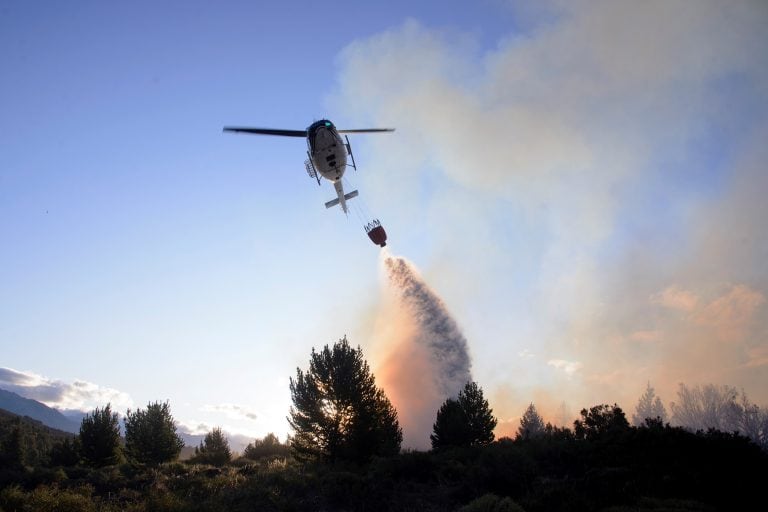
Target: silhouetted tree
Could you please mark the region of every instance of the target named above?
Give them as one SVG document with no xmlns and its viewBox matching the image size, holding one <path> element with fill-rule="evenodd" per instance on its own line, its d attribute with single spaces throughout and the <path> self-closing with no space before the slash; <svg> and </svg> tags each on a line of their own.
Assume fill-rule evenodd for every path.
<svg viewBox="0 0 768 512">
<path fill-rule="evenodd" d="M 176 431 L 176 426 L 173 419 L 168 402 L 162 403 L 149 403 L 146 410 L 139 409 L 133 412 L 129 409 L 126 414 L 125 423 L 126 451 L 138 462 L 155 465 L 176 459 L 184 445 L 183 441 Z"/>
<path fill-rule="evenodd" d="M 493 429 L 497 426 L 497 421 L 483 396 L 482 389 L 474 382 L 468 382 L 455 400 L 451 398 L 447 399 L 438 410 L 435 424 L 433 426 L 433 433 L 430 437 L 433 449 L 451 446 L 481 445 L 491 443 L 494 439 Z"/>
<path fill-rule="evenodd" d="M 120 460 L 120 436 L 118 414 L 111 411 L 111 405 L 109 404 L 102 409 L 97 408 L 82 419 L 79 435 L 81 455 L 85 463 L 91 466 L 98 467 L 115 464 Z"/>
<path fill-rule="evenodd" d="M 648 382 L 646 390 L 639 400 L 637 405 L 635 414 L 633 416 L 633 426 L 643 426 L 646 419 L 658 419 L 663 423 L 667 423 L 667 415 L 666 410 L 659 397 L 655 395 L 655 390 Z"/>
<path fill-rule="evenodd" d="M 397 419 L 397 413 L 381 389 L 376 387 L 374 377 L 371 373 L 360 348 L 352 349 L 345 336 L 331 347 L 327 345 L 319 352 L 312 350 L 309 369 L 306 373 L 297 367 L 296 379 L 290 378 L 290 390 L 293 403 L 288 420 L 295 433 L 291 445 L 298 458 L 319 458 L 332 461 L 341 460 L 365 461 L 376 455 L 392 455 L 398 453 L 402 439 L 402 432 Z"/>
<path fill-rule="evenodd" d="M 219 427 L 215 427 L 211 432 L 207 433 L 203 441 L 201 441 L 200 446 L 195 448 L 195 453 L 191 460 L 195 462 L 217 466 L 223 466 L 231 461 L 231 453 L 228 441 Z"/>
<path fill-rule="evenodd" d="M 628 430 L 630 428 L 624 412 L 616 403 L 612 406 L 605 404 L 591 407 L 589 410 L 585 409 L 581 410 L 582 419 L 574 421 L 574 433 L 576 438 L 590 440 L 611 433 L 617 433 Z"/>
<path fill-rule="evenodd" d="M 442 404 L 437 413 L 436 421 L 433 426 L 433 432 L 430 437 L 433 450 L 452 446 L 466 446 L 471 444 L 471 434 L 467 417 L 462 407 L 456 399 L 449 398 Z"/>
<path fill-rule="evenodd" d="M 269 458 L 284 457 L 290 454 L 290 445 L 287 443 L 281 443 L 275 434 L 269 433 L 262 439 L 256 439 L 253 443 L 249 443 L 243 453 L 243 457 L 254 460 L 258 460 L 264 458 Z"/>
<path fill-rule="evenodd" d="M 540 436 L 545 432 L 545 425 L 541 417 L 538 413 L 533 403 L 531 403 L 526 410 L 521 419 L 517 434 L 517 439 L 528 439 Z"/>
</svg>

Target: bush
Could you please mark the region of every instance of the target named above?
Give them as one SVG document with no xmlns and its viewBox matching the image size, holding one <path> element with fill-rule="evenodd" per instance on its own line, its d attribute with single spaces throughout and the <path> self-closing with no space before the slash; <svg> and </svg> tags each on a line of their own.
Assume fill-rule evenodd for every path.
<svg viewBox="0 0 768 512">
<path fill-rule="evenodd" d="M 516 503 L 509 497 L 501 498 L 493 494 L 486 494 L 481 497 L 474 500 L 459 509 L 459 512 L 525 512 L 523 508 Z"/>
</svg>

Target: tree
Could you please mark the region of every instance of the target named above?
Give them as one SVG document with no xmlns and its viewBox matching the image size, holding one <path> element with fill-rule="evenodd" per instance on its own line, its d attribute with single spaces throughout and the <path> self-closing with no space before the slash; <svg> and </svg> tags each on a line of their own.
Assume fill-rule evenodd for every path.
<svg viewBox="0 0 768 512">
<path fill-rule="evenodd" d="M 50 461 L 53 466 L 63 466 L 70 467 L 75 466 L 80 462 L 81 450 L 79 438 L 76 436 L 72 438 L 67 437 L 62 441 L 53 445 L 50 450 L 49 455 Z"/>
<path fill-rule="evenodd" d="M 463 446 L 488 444 L 494 440 L 493 430 L 497 424 L 497 420 L 493 416 L 487 400 L 483 396 L 482 389 L 474 382 L 468 382 L 455 400 L 451 398 L 447 399 L 438 410 L 435 424 L 433 426 L 433 433 L 430 437 L 433 449 L 441 448 L 449 446 Z"/>
<path fill-rule="evenodd" d="M 541 417 L 538 413 L 533 403 L 531 403 L 526 410 L 520 421 L 520 426 L 517 432 L 517 439 L 528 439 L 540 436 L 545 433 L 545 425 Z"/>
<path fill-rule="evenodd" d="M 402 432 L 397 419 L 397 413 L 381 389 L 376 387 L 374 378 L 360 348 L 352 349 L 345 336 L 331 347 L 327 345 L 319 353 L 312 349 L 309 370 L 305 372 L 298 368 L 295 379 L 290 378 L 290 390 L 293 403 L 288 420 L 295 433 L 291 445 L 297 457 L 301 459 L 318 458 L 331 461 L 342 460 L 365 461 L 376 455 L 392 455 L 398 453 L 402 439 Z"/>
<path fill-rule="evenodd" d="M 257 439 L 252 443 L 248 444 L 243 453 L 243 457 L 254 460 L 266 458 L 273 458 L 284 457 L 288 455 L 290 451 L 290 445 L 287 443 L 281 443 L 275 434 L 269 433 L 262 439 Z"/>
<path fill-rule="evenodd" d="M 120 461 L 120 433 L 117 413 L 111 412 L 111 405 L 107 404 L 103 409 L 96 408 L 92 413 L 85 416 L 82 420 L 79 434 L 81 455 L 86 464 L 96 467 L 101 467 L 114 464 Z"/>
<path fill-rule="evenodd" d="M 471 435 L 468 422 L 467 417 L 460 403 L 455 399 L 449 398 L 442 404 L 437 413 L 436 421 L 433 426 L 433 432 L 430 437 L 433 450 L 452 446 L 466 446 L 471 444 Z"/>
<path fill-rule="evenodd" d="M 670 404 L 673 423 L 684 427 L 693 431 L 715 429 L 724 432 L 738 431 L 741 425 L 743 412 L 737 401 L 739 394 L 736 388 L 724 385 L 718 386 L 711 384 L 689 388 L 681 382 L 678 391 L 678 401 Z"/>
<path fill-rule="evenodd" d="M 574 433 L 577 438 L 591 440 L 605 435 L 618 433 L 629 429 L 629 424 L 623 411 L 616 403 L 612 406 L 604 404 L 581 410 L 582 419 L 574 421 Z"/>
<path fill-rule="evenodd" d="M 655 395 L 655 390 L 648 382 L 645 393 L 641 397 L 636 408 L 636 412 L 633 416 L 633 425 L 638 427 L 644 425 L 646 419 L 660 420 L 662 424 L 667 422 L 667 415 L 666 410 L 660 398 Z"/>
<path fill-rule="evenodd" d="M 155 465 L 176 459 L 184 445 L 183 441 L 176 431 L 176 426 L 173 419 L 168 402 L 162 403 L 157 402 L 148 404 L 146 410 L 139 409 L 133 412 L 129 409 L 126 415 L 125 423 L 126 451 L 138 462 Z"/>
<path fill-rule="evenodd" d="M 231 461 L 231 453 L 228 441 L 219 427 L 215 427 L 211 432 L 207 433 L 203 441 L 201 441 L 200 446 L 195 448 L 195 453 L 191 460 L 195 462 L 217 466 L 223 466 Z"/>
<path fill-rule="evenodd" d="M 27 453 L 26 446 L 27 442 L 24 428 L 18 417 L 11 428 L 6 434 L 4 438 L 0 440 L 0 462 L 3 466 L 11 468 L 23 468 L 27 462 Z"/>
</svg>

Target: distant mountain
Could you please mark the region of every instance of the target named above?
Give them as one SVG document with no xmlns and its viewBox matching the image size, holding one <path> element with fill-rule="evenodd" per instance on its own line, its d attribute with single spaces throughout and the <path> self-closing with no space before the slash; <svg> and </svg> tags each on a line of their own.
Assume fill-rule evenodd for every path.
<svg viewBox="0 0 768 512">
<path fill-rule="evenodd" d="M 80 424 L 66 417 L 58 411 L 32 399 L 25 398 L 11 391 L 0 389 L 0 408 L 20 416 L 26 416 L 40 422 L 49 427 L 67 432 L 74 433 L 79 432 Z"/>
<path fill-rule="evenodd" d="M 72 433 L 53 428 L 46 425 L 40 421 L 26 416 L 22 416 L 0 408 L 0 434 L 3 434 L 14 425 L 16 420 L 20 421 L 29 430 L 33 432 L 41 433 L 48 437 L 54 442 L 59 442 L 65 439 L 72 439 L 73 435 Z"/>
<path fill-rule="evenodd" d="M 248 444 L 254 441 L 254 438 L 238 434 L 229 433 L 225 431 L 224 434 L 228 440 L 229 446 L 233 453 L 236 452 L 241 454 L 245 449 Z M 177 432 L 183 440 L 186 447 L 193 449 L 198 446 L 205 439 L 205 434 L 192 434 L 179 429 Z"/>
</svg>

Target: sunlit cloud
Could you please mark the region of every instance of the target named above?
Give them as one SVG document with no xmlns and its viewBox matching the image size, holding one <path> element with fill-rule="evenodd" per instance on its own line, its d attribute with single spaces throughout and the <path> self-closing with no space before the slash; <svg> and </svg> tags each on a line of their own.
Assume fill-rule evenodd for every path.
<svg viewBox="0 0 768 512">
<path fill-rule="evenodd" d="M 659 293 L 654 295 L 650 299 L 651 303 L 660 305 L 667 308 L 687 312 L 691 312 L 696 308 L 698 301 L 698 297 L 690 291 L 684 290 L 676 286 L 670 286 Z"/>
<path fill-rule="evenodd" d="M 571 361 L 559 359 L 548 360 L 547 364 L 562 371 L 571 378 L 576 372 L 582 368 L 582 363 L 577 361 Z"/>
<path fill-rule="evenodd" d="M 640 342 L 648 343 L 660 341 L 662 339 L 662 335 L 661 331 L 657 330 L 642 330 L 634 332 L 629 336 L 630 340 Z"/>
<path fill-rule="evenodd" d="M 702 308 L 695 316 L 695 321 L 702 326 L 713 328 L 721 340 L 729 342 L 737 342 L 743 339 L 756 311 L 766 302 L 763 294 L 745 285 L 738 285 L 733 287 L 727 292 Z"/>
<path fill-rule="evenodd" d="M 756 347 L 748 350 L 748 360 L 745 366 L 751 368 L 761 367 L 764 366 L 768 366 L 768 345 L 763 345 L 765 346 Z"/>
<path fill-rule="evenodd" d="M 50 407 L 61 409 L 71 409 L 85 411 L 91 410 L 96 407 L 102 407 L 110 403 L 114 411 L 120 411 L 133 407 L 133 401 L 127 393 L 115 389 L 78 379 L 70 383 L 45 377 L 31 372 L 21 371 L 3 367 L 0 371 L 0 387 L 18 394 L 24 397 L 39 401 Z"/>
<path fill-rule="evenodd" d="M 176 424 L 179 431 L 192 435 L 202 435 L 206 434 L 212 430 L 216 426 L 211 424 L 204 422 L 193 420 L 177 420 Z"/>
<path fill-rule="evenodd" d="M 204 405 L 200 410 L 207 412 L 215 412 L 224 414 L 225 417 L 236 420 L 248 420 L 255 421 L 259 418 L 256 410 L 251 407 L 243 405 L 230 403 L 221 403 L 223 404 L 211 405 Z"/>
</svg>

